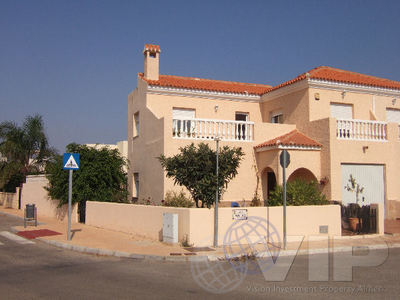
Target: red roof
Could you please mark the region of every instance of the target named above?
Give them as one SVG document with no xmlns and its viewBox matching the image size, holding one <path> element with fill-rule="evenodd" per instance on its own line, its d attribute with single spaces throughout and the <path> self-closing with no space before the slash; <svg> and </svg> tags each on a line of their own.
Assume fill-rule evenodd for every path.
<svg viewBox="0 0 400 300">
<path fill-rule="evenodd" d="M 270 89 L 268 92 L 281 88 L 281 87 L 289 85 L 307 78 L 307 74 L 309 74 L 309 78 L 323 80 L 338 82 L 343 83 L 364 85 L 368 86 L 385 88 L 392 89 L 400 89 L 400 82 L 382 78 L 372 76 L 349 71 L 339 69 L 326 66 L 320 66 L 300 75 L 293 79 L 278 85 Z"/>
<path fill-rule="evenodd" d="M 150 85 L 169 87 L 190 89 L 212 91 L 217 92 L 238 93 L 242 94 L 261 95 L 265 93 L 272 88 L 268 85 L 245 83 L 235 82 L 216 80 L 195 78 L 191 77 L 186 77 L 167 75 L 159 75 L 159 80 L 150 80 L 143 77 L 143 73 L 139 73 L 138 76 L 144 80 Z"/>
<path fill-rule="evenodd" d="M 258 145 L 253 148 L 271 147 L 280 145 L 283 146 L 294 146 L 317 147 L 321 147 L 323 146 L 319 143 L 300 132 L 296 129 L 284 135 L 275 138 Z"/>
<path fill-rule="evenodd" d="M 160 47 L 159 45 L 147 44 L 145 44 L 144 51 L 156 52 L 160 53 L 161 52 Z"/>
</svg>

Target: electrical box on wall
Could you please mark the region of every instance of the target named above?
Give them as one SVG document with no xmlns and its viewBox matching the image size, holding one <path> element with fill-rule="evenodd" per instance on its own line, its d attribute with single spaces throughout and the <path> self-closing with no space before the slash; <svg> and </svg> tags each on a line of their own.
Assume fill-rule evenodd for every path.
<svg viewBox="0 0 400 300">
<path fill-rule="evenodd" d="M 178 243 L 178 214 L 164 213 L 163 214 L 163 242 L 173 244 Z"/>
</svg>

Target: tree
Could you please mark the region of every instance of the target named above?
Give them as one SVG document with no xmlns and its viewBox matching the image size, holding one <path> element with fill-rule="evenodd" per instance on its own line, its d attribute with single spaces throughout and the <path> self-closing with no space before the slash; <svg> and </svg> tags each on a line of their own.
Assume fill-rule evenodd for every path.
<svg viewBox="0 0 400 300">
<path fill-rule="evenodd" d="M 28 174 L 37 174 L 43 172 L 45 162 L 57 152 L 50 147 L 45 133 L 43 120 L 40 115 L 26 117 L 22 126 L 18 126 L 16 123 L 7 121 L 0 123 L 0 152 L 1 156 L 0 169 L 0 189 L 15 192 L 15 187 L 20 185 L 22 189 L 22 184 L 25 180 Z"/>
<path fill-rule="evenodd" d="M 356 180 L 351 173 L 347 184 L 344 188 L 348 191 L 351 192 L 355 192 L 356 196 L 356 204 L 359 204 L 359 195 L 363 193 L 364 189 Z M 362 199 L 363 203 L 364 201 L 364 196 Z"/>
<path fill-rule="evenodd" d="M 105 147 L 98 149 L 77 144 L 72 143 L 66 146 L 67 153 L 80 153 L 80 166 L 79 170 L 73 172 L 73 184 L 72 197 L 73 203 L 81 203 L 84 205 L 86 201 L 119 202 L 127 202 L 127 175 L 123 168 L 127 163 L 120 155 L 117 149 L 111 150 Z M 62 160 L 62 156 L 58 156 L 54 162 L 47 164 L 46 172 L 49 183 L 47 188 L 48 194 L 52 199 L 59 199 L 59 207 L 68 203 L 68 190 L 69 172 L 63 169 Z"/>
<path fill-rule="evenodd" d="M 212 150 L 206 143 L 201 143 L 196 147 L 193 143 L 183 148 L 179 148 L 180 153 L 174 156 L 168 158 L 162 155 L 158 158 L 162 166 L 165 169 L 167 178 L 174 178 L 174 183 L 187 188 L 196 204 L 196 207 L 199 207 L 201 201 L 201 208 L 205 205 L 209 208 L 214 204 L 217 189 L 216 166 L 216 151 Z M 227 188 L 228 182 L 238 174 L 237 170 L 244 154 L 241 148 L 231 148 L 225 146 L 220 150 L 219 157 L 219 165 L 218 188 L 219 198 Z"/>
<path fill-rule="evenodd" d="M 318 183 L 315 181 L 308 182 L 298 179 L 287 183 L 287 205 L 297 206 L 306 205 L 325 205 L 330 203 L 327 200 L 325 195 L 319 190 Z M 268 201 L 268 206 L 283 206 L 283 190 L 282 186 L 277 186 L 275 190 L 271 192 Z"/>
</svg>

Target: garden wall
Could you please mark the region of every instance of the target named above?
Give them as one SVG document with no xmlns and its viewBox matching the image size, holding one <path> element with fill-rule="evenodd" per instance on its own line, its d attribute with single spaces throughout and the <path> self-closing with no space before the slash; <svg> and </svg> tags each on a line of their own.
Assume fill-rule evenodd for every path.
<svg viewBox="0 0 400 300">
<path fill-rule="evenodd" d="M 214 220 L 214 209 L 200 208 L 175 208 L 169 207 L 111 203 L 88 201 L 86 205 L 86 224 L 102 228 L 110 229 L 143 236 L 154 239 L 161 240 L 162 236 L 162 213 L 178 213 L 178 239 L 182 240 L 187 234 L 190 242 L 197 246 L 208 246 L 213 244 Z M 291 236 L 332 235 L 341 236 L 341 218 L 339 205 L 326 205 L 324 206 L 295 206 L 287 207 L 287 231 L 289 241 Z M 219 244 L 222 244 L 229 228 L 237 220 L 233 220 L 233 211 L 239 209 L 246 209 L 249 217 L 261 217 L 274 227 L 282 239 L 283 233 L 283 207 L 246 207 L 244 208 L 219 208 Z M 328 234 L 320 234 L 320 226 L 328 226 Z M 239 226 L 247 221 L 237 221 Z"/>
<path fill-rule="evenodd" d="M 58 200 L 53 200 L 49 198 L 47 192 L 44 188 L 48 185 L 48 181 L 45 175 L 35 175 L 33 176 L 28 176 L 25 184 L 23 185 L 21 201 L 21 208 L 25 209 L 26 204 L 35 204 L 37 208 L 37 213 L 39 218 L 41 216 L 53 218 L 62 221 L 67 220 L 68 216 L 68 209 L 67 204 L 60 208 L 58 208 Z M 77 222 L 78 220 L 77 207 L 76 204 L 73 208 L 71 215 L 71 222 Z"/>
<path fill-rule="evenodd" d="M 0 206 L 2 206 L 5 208 L 9 208 L 18 209 L 18 201 L 19 189 L 18 187 L 16 193 L 8 193 L 0 192 Z"/>
</svg>

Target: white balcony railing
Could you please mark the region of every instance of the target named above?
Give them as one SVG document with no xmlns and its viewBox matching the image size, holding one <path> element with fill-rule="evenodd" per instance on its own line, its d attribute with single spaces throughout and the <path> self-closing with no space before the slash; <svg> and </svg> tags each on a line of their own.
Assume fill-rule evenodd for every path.
<svg viewBox="0 0 400 300">
<path fill-rule="evenodd" d="M 387 141 L 387 123 L 385 122 L 364 120 L 348 119 L 337 119 L 337 125 L 336 134 L 338 139 L 355 140 L 378 141 Z"/>
<path fill-rule="evenodd" d="M 207 119 L 173 119 L 173 138 L 182 139 L 197 139 L 202 140 L 213 139 L 218 136 L 221 140 L 230 141 L 253 141 L 254 126 L 254 122 L 242 121 L 231 121 Z"/>
</svg>

